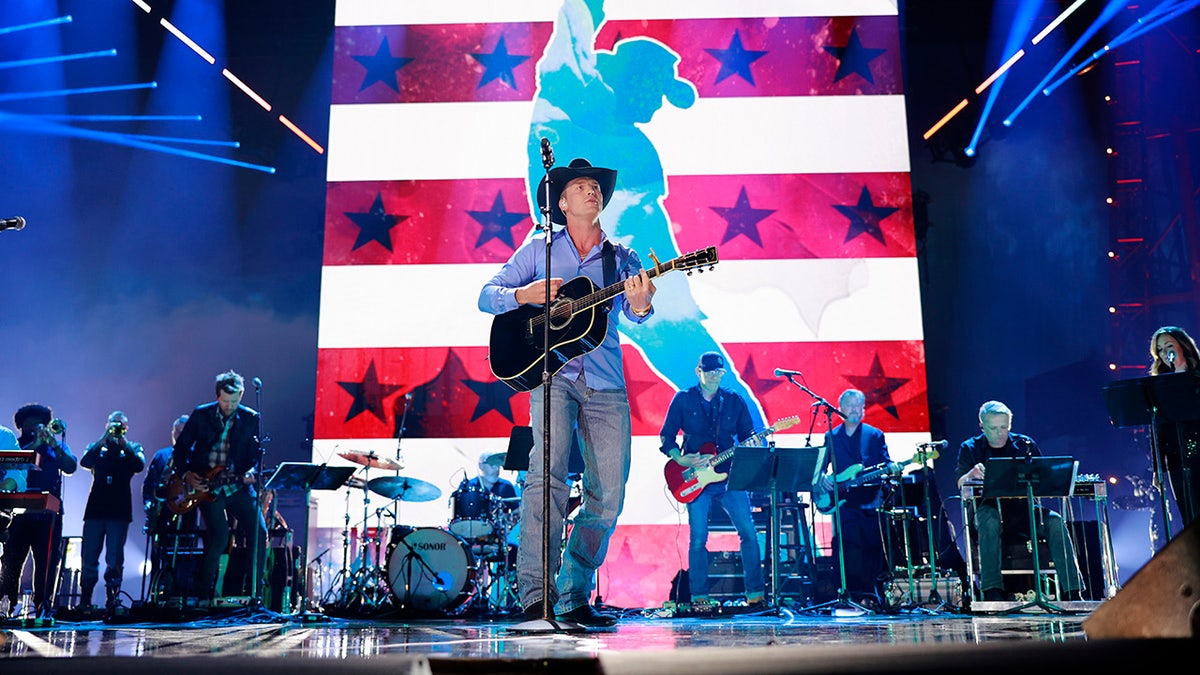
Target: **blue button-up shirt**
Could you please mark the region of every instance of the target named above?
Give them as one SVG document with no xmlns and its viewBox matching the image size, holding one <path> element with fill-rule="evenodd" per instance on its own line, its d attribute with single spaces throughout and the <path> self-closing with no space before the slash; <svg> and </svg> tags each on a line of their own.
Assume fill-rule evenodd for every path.
<svg viewBox="0 0 1200 675">
<path fill-rule="evenodd" d="M 545 278 L 545 237 L 539 236 L 526 241 L 482 288 L 478 303 L 480 310 L 492 314 L 501 314 L 516 309 L 519 305 L 515 297 L 517 289 L 531 282 Z M 557 374 L 575 381 L 585 372 L 588 387 L 595 389 L 619 389 L 625 387 L 617 327 L 619 313 L 611 310 L 607 315 L 609 324 L 604 340 L 598 348 L 567 363 Z M 551 276 L 569 281 L 579 276 L 587 276 L 598 289 L 605 287 L 602 249 L 606 236 L 582 259 L 564 227 L 552 234 L 551 247 Z M 643 269 L 637 253 L 622 244 L 614 244 L 616 282 L 636 275 Z M 628 320 L 639 324 L 651 315 L 640 318 L 633 314 L 631 306 L 623 294 L 615 299 Z"/>
</svg>

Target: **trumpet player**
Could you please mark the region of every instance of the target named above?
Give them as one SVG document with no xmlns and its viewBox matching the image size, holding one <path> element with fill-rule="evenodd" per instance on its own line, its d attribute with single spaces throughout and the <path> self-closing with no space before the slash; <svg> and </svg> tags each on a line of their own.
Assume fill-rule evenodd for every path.
<svg viewBox="0 0 1200 675">
<path fill-rule="evenodd" d="M 50 493 L 59 502 L 58 507 L 52 510 L 28 511 L 14 516 L 9 528 L 9 534 L 0 563 L 0 606 L 16 607 L 19 600 L 18 586 L 26 560 L 32 555 L 34 568 L 33 581 L 33 601 L 40 619 L 53 616 L 55 587 L 58 576 L 62 527 L 62 474 L 73 474 L 78 464 L 65 441 L 66 425 L 55 416 L 50 408 L 40 404 L 27 404 L 14 413 L 15 426 L 21 431 L 18 441 L 21 449 L 37 451 L 38 468 L 20 472 L 18 486 L 21 491 Z"/>
<path fill-rule="evenodd" d="M 104 434 L 88 446 L 79 463 L 92 472 L 93 480 L 85 509 L 82 541 L 81 606 L 88 608 L 92 607 L 93 592 L 99 578 L 99 559 L 102 548 L 105 552 L 106 612 L 111 615 L 117 610 L 123 574 L 124 548 L 129 526 L 132 520 L 132 507 L 131 478 L 145 468 L 145 456 L 141 444 L 128 440 L 129 419 L 122 411 L 116 410 L 108 416 Z"/>
</svg>

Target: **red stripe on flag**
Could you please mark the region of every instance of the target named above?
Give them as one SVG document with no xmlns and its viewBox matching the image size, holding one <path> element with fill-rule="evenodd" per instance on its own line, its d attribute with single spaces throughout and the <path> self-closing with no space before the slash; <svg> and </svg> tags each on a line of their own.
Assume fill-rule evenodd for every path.
<svg viewBox="0 0 1200 675">
<path fill-rule="evenodd" d="M 528 394 L 514 392 L 490 373 L 486 347 L 430 347 L 375 349 L 319 349 L 315 438 L 377 438 L 394 436 L 409 393 L 413 393 L 406 423 L 406 436 L 426 438 L 507 437 L 513 425 L 529 425 Z M 797 414 L 806 420 L 812 397 L 772 374 L 774 367 L 796 368 L 804 372 L 803 384 L 834 403 L 845 388 L 857 388 L 866 392 L 868 404 L 866 421 L 886 431 L 923 431 L 928 429 L 927 387 L 921 341 L 881 341 L 875 342 L 785 343 L 732 343 L 724 345 L 737 371 L 762 404 L 770 422 Z M 651 370 L 634 346 L 623 346 L 634 435 L 657 436 L 674 390 Z"/>
<path fill-rule="evenodd" d="M 332 99 L 333 104 L 532 100 L 534 90 L 536 61 L 549 39 L 553 24 L 544 23 L 485 23 L 405 26 L 345 26 L 335 28 Z M 480 58 L 502 58 L 507 53 L 509 62 L 528 57 L 511 67 L 512 84 L 497 76 L 483 83 L 487 69 Z M 503 51 L 499 43 L 502 36 L 504 41 Z"/>
<path fill-rule="evenodd" d="M 681 250 L 689 250 L 718 242 L 722 259 L 913 257 L 917 253 L 912 224 L 911 185 L 908 173 L 830 174 L 723 176 L 672 176 L 669 181 L 670 194 L 664 203 L 674 225 L 676 239 Z"/>
<path fill-rule="evenodd" d="M 654 38 L 680 55 L 679 75 L 695 84 L 701 97 L 800 96 L 902 93 L 900 43 L 895 17 L 747 18 L 606 22 L 596 39 L 596 48 L 610 53 L 617 40 L 639 37 Z M 527 23 L 459 24 L 399 26 L 342 26 L 335 30 L 332 100 L 333 104 L 532 100 L 536 84 L 535 67 L 551 36 L 552 22 Z M 857 66 L 839 73 L 839 66 L 848 58 Z M 863 50 L 847 53 L 846 48 L 860 45 Z M 485 63 L 490 60 L 498 69 L 489 70 Z"/>
<path fill-rule="evenodd" d="M 480 180 L 420 180 L 329 183 L 327 189 L 324 265 L 504 263 L 533 227 L 523 179 Z M 374 228 L 385 228 L 376 238 Z"/>
</svg>

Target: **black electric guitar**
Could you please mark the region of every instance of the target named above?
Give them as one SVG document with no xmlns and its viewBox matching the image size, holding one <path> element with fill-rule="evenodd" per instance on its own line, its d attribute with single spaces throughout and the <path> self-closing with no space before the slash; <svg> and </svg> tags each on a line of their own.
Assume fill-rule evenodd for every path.
<svg viewBox="0 0 1200 675">
<path fill-rule="evenodd" d="M 936 450 L 931 453 L 926 450 L 906 460 L 893 463 L 885 463 L 866 469 L 860 464 L 853 465 L 838 473 L 835 479 L 839 495 L 848 489 L 878 482 L 886 476 L 898 476 L 906 465 L 912 463 L 922 463 L 918 460 L 932 460 L 937 458 L 938 454 Z M 841 499 L 835 504 L 833 500 L 833 490 L 823 493 L 813 489 L 813 496 L 814 504 L 821 514 L 829 514 L 837 510 L 845 503 L 846 499 Z"/>
<path fill-rule="evenodd" d="M 552 376 L 571 360 L 596 349 L 603 341 L 608 330 L 607 301 L 624 293 L 624 280 L 598 290 L 588 277 L 580 276 L 563 283 L 550 307 L 550 359 L 548 370 Z M 492 324 L 489 345 L 489 362 L 494 375 L 517 391 L 529 391 L 541 383 L 542 363 L 544 359 L 544 333 L 545 313 L 542 305 L 527 304 L 495 317 Z M 656 265 L 646 270 L 648 277 L 652 279 L 673 270 L 692 271 L 714 266 L 718 262 L 717 247 L 708 247 L 659 264 L 652 251 L 650 256 Z"/>
</svg>

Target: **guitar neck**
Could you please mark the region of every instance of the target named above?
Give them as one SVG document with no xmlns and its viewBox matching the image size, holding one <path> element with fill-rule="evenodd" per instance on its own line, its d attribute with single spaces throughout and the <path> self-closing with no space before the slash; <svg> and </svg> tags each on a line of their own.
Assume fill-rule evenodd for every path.
<svg viewBox="0 0 1200 675">
<path fill-rule="evenodd" d="M 624 281 L 620 281 L 611 285 L 593 292 L 580 298 L 572 300 L 570 304 L 572 314 L 576 313 L 603 303 L 624 293 Z M 658 265 L 646 270 L 647 276 L 653 279 L 677 268 L 680 258 L 676 258 L 664 264 Z"/>
<path fill-rule="evenodd" d="M 725 451 L 713 456 L 709 463 L 710 466 L 716 466 L 733 457 L 737 447 L 743 445 L 758 443 L 765 436 L 773 432 L 773 427 L 762 431 L 753 433 L 745 439 L 739 442 Z"/>
</svg>

